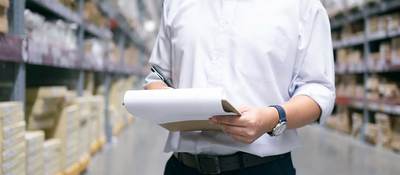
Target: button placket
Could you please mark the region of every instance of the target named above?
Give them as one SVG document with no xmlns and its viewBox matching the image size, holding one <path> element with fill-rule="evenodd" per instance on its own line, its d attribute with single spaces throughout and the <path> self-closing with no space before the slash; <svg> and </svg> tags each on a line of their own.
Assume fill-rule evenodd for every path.
<svg viewBox="0 0 400 175">
<path fill-rule="evenodd" d="M 224 69 L 224 63 L 226 58 L 226 54 L 229 37 L 229 29 L 232 23 L 231 21 L 233 20 L 235 6 L 236 4 L 236 0 L 222 0 L 222 6 L 221 11 L 218 22 L 218 26 L 219 30 L 216 33 L 215 43 L 215 47 L 212 52 L 212 55 L 210 59 L 208 73 L 208 79 L 209 83 L 216 86 L 220 86 L 223 77 Z"/>
</svg>

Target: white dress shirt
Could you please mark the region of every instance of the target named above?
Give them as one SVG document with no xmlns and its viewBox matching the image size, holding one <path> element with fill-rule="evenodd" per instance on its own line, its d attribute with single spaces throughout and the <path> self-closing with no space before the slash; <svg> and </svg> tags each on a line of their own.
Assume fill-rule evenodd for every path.
<svg viewBox="0 0 400 175">
<path fill-rule="evenodd" d="M 335 97 L 334 74 L 334 64 L 329 21 L 326 11 L 318 0 L 165 0 L 160 29 L 151 58 L 150 63 L 160 66 L 164 74 L 171 79 L 175 88 L 223 88 L 231 102 L 236 106 L 245 105 L 261 107 L 284 103 L 294 96 L 303 95 L 309 96 L 318 103 L 322 111 L 321 121 L 332 112 Z M 295 129 L 285 131 L 283 135 L 276 137 L 270 137 L 267 133 L 251 144 L 246 144 L 235 141 L 229 136 L 221 132 L 200 131 L 194 132 L 180 132 L 170 133 L 166 146 L 165 151 L 226 155 L 241 151 L 261 156 L 275 155 L 289 152 L 299 145 L 299 140 Z M 146 79 L 148 83 L 160 80 L 154 74 L 150 74 Z"/>
</svg>

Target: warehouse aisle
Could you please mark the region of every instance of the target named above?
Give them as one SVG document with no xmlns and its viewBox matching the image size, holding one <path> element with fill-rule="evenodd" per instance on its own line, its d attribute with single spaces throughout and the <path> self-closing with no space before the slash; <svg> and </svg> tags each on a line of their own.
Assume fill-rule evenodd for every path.
<svg viewBox="0 0 400 175">
<path fill-rule="evenodd" d="M 295 151 L 294 156 L 295 165 L 300 175 L 380 175 L 396 175 L 400 174 L 400 168 L 399 164 L 400 160 L 400 154 L 397 155 L 392 152 L 372 147 L 362 143 L 347 135 L 341 134 L 321 127 L 313 126 L 304 128 L 299 132 L 303 143 L 303 146 Z"/>
<path fill-rule="evenodd" d="M 169 157 L 169 154 L 163 153 L 164 143 L 167 137 L 167 132 L 163 129 L 144 120 L 136 119 L 133 125 L 127 128 L 120 136 L 115 138 L 113 144 L 105 146 L 102 152 L 93 158 L 86 174 L 89 175 L 155 175 L 162 174 L 163 168 L 165 163 Z"/>
<path fill-rule="evenodd" d="M 400 174 L 400 167 L 397 162 L 400 162 L 400 156 L 384 150 L 371 147 L 363 144 L 349 137 L 320 127 L 310 126 L 301 130 L 300 133 L 304 145 L 294 152 L 294 160 L 299 175 L 359 175 L 396 175 Z M 163 170 L 164 164 L 169 155 L 162 152 L 164 141 L 167 135 L 165 131 L 142 120 L 138 120 L 122 134 L 114 145 L 106 149 L 100 154 L 93 159 L 87 174 L 91 175 L 161 175 Z"/>
</svg>

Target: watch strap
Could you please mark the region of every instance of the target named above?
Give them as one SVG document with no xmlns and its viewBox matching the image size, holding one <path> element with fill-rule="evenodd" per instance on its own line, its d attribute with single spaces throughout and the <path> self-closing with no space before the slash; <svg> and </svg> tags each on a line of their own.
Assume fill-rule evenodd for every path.
<svg viewBox="0 0 400 175">
<path fill-rule="evenodd" d="M 278 105 L 271 105 L 273 106 L 269 106 L 274 108 L 278 111 L 279 119 L 279 123 L 284 122 L 286 122 L 287 121 L 286 117 L 286 113 L 284 108 L 282 106 Z"/>
<path fill-rule="evenodd" d="M 286 117 L 286 113 L 283 107 L 279 105 L 273 105 L 269 106 L 272 107 L 276 109 L 278 113 L 279 119 L 279 120 L 278 124 L 284 122 L 285 122 L 287 121 Z M 273 131 L 274 133 L 275 127 L 272 131 L 268 132 L 267 132 L 270 136 L 274 136 L 274 135 Z"/>
</svg>

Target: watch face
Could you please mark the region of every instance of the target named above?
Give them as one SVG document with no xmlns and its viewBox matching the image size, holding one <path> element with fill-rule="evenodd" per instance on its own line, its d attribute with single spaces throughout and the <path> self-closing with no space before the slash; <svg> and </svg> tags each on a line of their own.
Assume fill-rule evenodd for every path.
<svg viewBox="0 0 400 175">
<path fill-rule="evenodd" d="M 286 130 L 287 126 L 287 123 L 285 122 L 281 122 L 283 123 L 279 123 L 274 129 L 273 134 L 276 136 L 280 136 L 278 135 L 284 134 L 282 133 Z"/>
</svg>

